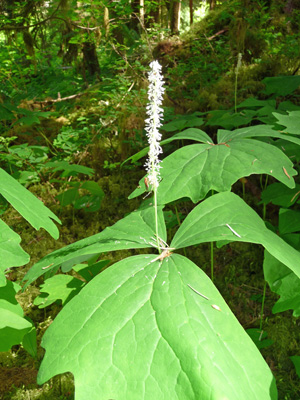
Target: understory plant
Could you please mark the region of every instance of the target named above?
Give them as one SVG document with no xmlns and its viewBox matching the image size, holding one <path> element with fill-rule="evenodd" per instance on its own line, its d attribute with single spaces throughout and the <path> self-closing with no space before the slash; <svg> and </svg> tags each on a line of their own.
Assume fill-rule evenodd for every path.
<svg viewBox="0 0 300 400">
<path fill-rule="evenodd" d="M 42 384 L 58 373 L 72 372 L 75 379 L 75 400 L 91 399 L 98 400 L 116 399 L 121 400 L 159 399 L 198 400 L 226 399 L 235 400 L 247 399 L 254 400 L 277 399 L 276 383 L 272 373 L 254 343 L 237 320 L 211 280 L 199 267 L 180 253 L 182 249 L 205 242 L 249 242 L 263 245 L 270 255 L 300 279 L 300 253 L 265 226 L 264 221 L 238 196 L 230 191 L 232 184 L 242 177 L 254 174 L 269 174 L 289 188 L 293 188 L 296 172 L 291 161 L 281 149 L 264 141 L 265 137 L 282 138 L 295 144 L 300 144 L 298 137 L 274 131 L 271 126 L 262 125 L 230 131 L 219 130 L 216 144 L 205 132 L 195 128 L 186 129 L 161 143 L 159 129 L 161 125 L 163 86 L 160 65 L 155 61 L 151 65 L 146 127 L 149 143 L 149 155 L 146 165 L 147 173 L 131 197 L 147 192 L 140 208 L 101 232 L 49 254 L 32 267 L 27 274 L 25 287 L 44 274 L 57 271 L 60 266 L 64 273 L 83 264 L 92 269 L 98 263 L 102 253 L 127 249 L 149 249 L 146 253 L 125 258 L 99 273 L 79 290 L 75 296 L 66 304 L 43 336 L 42 346 L 47 349 L 38 374 L 38 383 Z M 166 204 L 186 197 L 198 203 L 184 220 L 172 238 L 168 238 L 163 210 Z M 161 146 L 164 142 L 185 139 L 197 142 L 180 148 L 160 162 Z"/>
<path fill-rule="evenodd" d="M 22 266 L 28 263 L 30 258 L 20 245 L 21 237 L 8 226 L 4 221 L 0 220 L 0 327 L 0 351 L 8 351 L 13 345 L 22 344 L 25 349 L 35 358 L 37 354 L 36 333 L 34 324 L 24 314 L 22 307 L 16 300 L 15 295 L 21 290 L 21 286 L 15 282 L 11 282 L 6 276 L 11 268 Z M 59 234 L 58 230 L 53 221 L 60 222 L 60 220 L 39 200 L 30 192 L 0 167 L 0 194 L 2 199 L 9 203 L 37 230 L 44 228 L 54 239 L 58 238 Z"/>
</svg>

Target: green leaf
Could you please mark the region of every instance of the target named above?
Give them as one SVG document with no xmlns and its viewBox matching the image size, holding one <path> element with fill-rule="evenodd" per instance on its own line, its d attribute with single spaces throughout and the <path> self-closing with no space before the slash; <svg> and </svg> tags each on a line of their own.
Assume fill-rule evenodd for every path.
<svg viewBox="0 0 300 400">
<path fill-rule="evenodd" d="M 76 175 L 80 173 L 88 175 L 92 175 L 94 174 L 94 170 L 90 168 L 83 166 L 75 164 L 69 164 L 68 162 L 64 161 L 52 161 L 44 164 L 45 169 L 46 168 L 52 168 L 54 172 L 55 171 L 59 171 L 61 170 L 63 171 L 62 176 L 66 177 L 72 175 L 72 176 Z"/>
<path fill-rule="evenodd" d="M 89 195 L 85 195 L 87 196 L 82 196 L 75 200 L 74 204 L 74 208 L 77 209 L 82 209 L 86 212 L 94 212 L 99 210 L 101 206 L 101 200 L 102 200 L 99 196 Z"/>
<path fill-rule="evenodd" d="M 89 281 L 93 278 L 101 271 L 110 263 L 110 260 L 102 260 L 98 262 L 90 265 L 82 264 L 78 264 L 73 267 L 74 272 L 75 271 L 81 276 L 88 282 Z"/>
<path fill-rule="evenodd" d="M 212 139 L 203 131 L 199 129 L 195 128 L 190 128 L 178 133 L 167 139 L 161 141 L 160 144 L 162 146 L 171 142 L 175 140 L 193 140 L 198 142 L 207 143 L 211 143 Z M 148 154 L 149 150 L 149 146 L 139 152 L 125 160 L 122 164 L 122 165 L 126 163 L 127 161 L 131 160 L 133 163 L 137 161 Z"/>
<path fill-rule="evenodd" d="M 278 120 L 278 124 L 279 124 L 286 127 L 286 129 L 282 131 L 291 134 L 300 135 L 300 111 L 292 111 L 287 113 L 290 115 L 284 115 L 277 113 L 273 113 L 273 114 L 276 118 Z"/>
<path fill-rule="evenodd" d="M 101 197 L 99 198 L 103 198 L 105 194 L 104 193 L 102 189 L 97 182 L 91 181 L 85 181 L 81 186 L 82 189 L 86 189 L 87 190 L 92 194 Z"/>
<path fill-rule="evenodd" d="M 162 126 L 161 129 L 167 132 L 173 132 L 177 130 L 179 131 L 185 128 L 192 127 L 203 126 L 204 122 L 203 118 L 200 118 L 193 115 L 184 115 Z"/>
<path fill-rule="evenodd" d="M 64 207 L 73 203 L 74 203 L 79 196 L 78 188 L 73 188 L 65 191 L 64 192 L 57 195 L 56 198 L 60 203 L 60 205 Z"/>
<path fill-rule="evenodd" d="M 299 105 L 297 105 L 294 103 L 288 100 L 280 103 L 278 107 L 278 110 L 283 111 L 296 111 L 300 109 Z"/>
<path fill-rule="evenodd" d="M 38 231 L 42 226 L 55 240 L 59 237 L 59 232 L 56 226 L 52 220 L 54 220 L 60 224 L 60 221 L 56 215 L 50 211 L 47 207 L 30 192 L 21 185 L 13 178 L 10 175 L 0 168 L 0 192 L 5 199 Z"/>
<path fill-rule="evenodd" d="M 294 365 L 296 370 L 296 372 L 299 378 L 300 378 L 300 356 L 291 356 L 290 358 Z"/>
<path fill-rule="evenodd" d="M 226 129 L 231 129 L 240 126 L 244 125 L 248 125 L 252 120 L 256 112 L 251 110 L 246 110 L 242 112 L 238 113 L 234 113 L 229 111 L 217 110 L 218 111 L 213 111 L 209 114 L 213 114 L 213 117 L 210 118 L 207 123 L 208 126 L 220 126 Z"/>
<path fill-rule="evenodd" d="M 39 118 L 35 115 L 29 115 L 31 116 L 26 116 L 19 119 L 14 123 L 22 124 L 28 126 L 35 124 L 35 123 L 40 124 L 40 122 Z"/>
<path fill-rule="evenodd" d="M 264 190 L 261 195 L 261 203 L 266 204 L 270 203 L 287 208 L 291 206 L 299 199 L 300 191 L 300 185 L 297 183 L 294 189 L 290 189 L 281 183 L 273 183 Z"/>
<path fill-rule="evenodd" d="M 97 234 L 55 251 L 42 259 L 29 270 L 24 279 L 27 281 L 24 287 L 25 288 L 40 276 L 49 271 L 56 268 L 61 265 L 65 271 L 71 269 L 73 265 L 80 263 L 89 259 L 93 256 L 103 252 L 137 248 L 147 248 L 155 246 L 154 238 L 155 234 L 155 224 L 154 207 L 151 206 L 144 209 L 140 209 L 130 214 L 112 226 Z M 167 240 L 166 235 L 166 229 L 161 206 L 158 210 L 158 227 L 159 237 L 165 241 Z"/>
<path fill-rule="evenodd" d="M 41 308 L 47 307 L 56 301 L 61 300 L 63 306 L 73 298 L 73 297 L 79 293 L 81 289 L 86 283 L 72 276 L 59 274 L 45 280 L 45 281 L 40 287 L 41 295 L 37 296 L 34 301 L 34 304 Z"/>
<path fill-rule="evenodd" d="M 260 108 L 266 106 L 270 106 L 274 108 L 275 110 L 276 105 L 276 101 L 274 100 L 259 100 L 255 98 L 252 97 L 247 99 L 238 105 L 237 104 L 237 108 Z"/>
<path fill-rule="evenodd" d="M 3 277 L 2 273 L 8 268 L 20 266 L 24 265 L 28 263 L 30 258 L 28 254 L 24 251 L 20 245 L 21 237 L 11 229 L 0 219 L 0 276 Z M 2 286 L 1 281 L 4 285 L 3 278 L 1 279 L 0 286 Z"/>
<path fill-rule="evenodd" d="M 15 298 L 17 292 L 21 289 L 20 286 L 8 280 L 6 280 L 5 285 L 0 288 L 0 308 L 8 310 L 22 317 L 23 316 L 23 312 L 22 308 Z"/>
<path fill-rule="evenodd" d="M 257 347 L 257 348 L 261 350 L 262 349 L 268 347 L 273 344 L 273 341 L 271 339 L 267 339 L 267 333 L 256 328 L 246 329 L 247 334 L 251 337 L 251 338 Z"/>
<path fill-rule="evenodd" d="M 30 322 L 23 318 L 23 311 L 21 307 L 18 303 L 15 297 L 16 293 L 19 289 L 19 286 L 10 281 L 6 280 L 5 285 L 0 288 L 0 351 L 8 351 L 13 345 L 20 344 L 25 334 L 31 329 L 32 325 Z"/>
<path fill-rule="evenodd" d="M 230 146 L 230 141 L 245 138 L 252 138 L 256 137 L 257 138 L 262 137 L 260 138 L 266 137 L 270 138 L 271 137 L 282 139 L 292 142 L 292 143 L 300 145 L 300 139 L 294 137 L 287 134 L 283 134 L 273 129 L 273 126 L 269 125 L 258 125 L 254 126 L 238 129 L 234 130 L 235 131 L 218 130 L 217 139 L 218 137 L 218 143 L 228 143 Z"/>
<path fill-rule="evenodd" d="M 4 104 L 0 104 L 0 120 L 3 121 L 9 121 L 14 119 L 14 114 L 7 108 L 6 108 Z"/>
<path fill-rule="evenodd" d="M 195 203 L 204 198 L 210 190 L 214 190 L 218 192 L 230 191 L 233 184 L 240 178 L 253 174 L 260 174 L 264 173 L 272 176 L 291 188 L 295 186 L 292 176 L 296 175 L 296 171 L 293 168 L 293 164 L 283 152 L 274 146 L 256 140 L 248 139 L 237 140 L 233 140 L 228 144 L 211 145 L 207 144 L 197 144 L 186 146 L 176 151 L 169 156 L 165 158 L 161 164 L 161 176 L 162 180 L 158 188 L 158 200 L 160 204 L 166 204 L 178 199 L 185 197 L 189 198 Z M 145 192 L 145 186 L 142 179 L 139 183 L 139 188 L 132 193 L 129 198 L 135 197 Z"/>
<path fill-rule="evenodd" d="M 296 146 L 292 143 L 291 139 L 295 137 L 287 135 L 288 136 L 287 140 L 283 139 L 279 139 L 273 142 L 272 144 L 284 151 L 285 154 L 295 163 L 300 161 L 300 146 Z M 300 139 L 296 138 L 294 139 L 298 140 Z"/>
<path fill-rule="evenodd" d="M 6 309 L 0 308 L 0 352 L 7 351 L 14 345 L 20 344 L 25 334 L 28 333 L 31 328 L 31 324 L 25 319 L 17 314 Z"/>
<path fill-rule="evenodd" d="M 300 231 L 300 212 L 295 210 L 291 210 L 283 208 L 282 207 L 279 211 L 279 231 L 281 235 L 288 233 L 292 233 L 295 232 Z"/>
<path fill-rule="evenodd" d="M 264 78 L 262 82 L 266 85 L 266 87 L 264 91 L 264 93 L 268 95 L 273 94 L 280 96 L 286 96 L 290 94 L 296 90 L 299 87 L 300 83 L 300 76 L 279 76 L 277 77 L 270 77 Z"/>
<path fill-rule="evenodd" d="M 27 331 L 22 340 L 22 344 L 24 348 L 32 357 L 36 358 L 37 356 L 37 340 L 36 329 L 33 325 L 28 333 Z"/>
<path fill-rule="evenodd" d="M 268 283 L 272 291 L 280 296 L 280 298 L 273 307 L 272 312 L 277 313 L 289 310 L 293 310 L 294 317 L 300 316 L 300 280 L 298 276 L 289 269 L 283 264 L 275 258 L 266 250 L 264 253 L 264 261 L 263 266 L 265 279 Z"/>
<path fill-rule="evenodd" d="M 238 322 L 209 278 L 194 264 L 183 256 L 173 254 L 160 262 L 155 255 L 141 255 L 122 260 L 96 277 L 73 299 L 63 309 L 44 335 L 42 345 L 47 350 L 38 375 L 38 383 L 42 384 L 53 376 L 68 371 L 72 372 L 75 378 L 76 400 L 91 399 L 99 400 L 116 399 L 123 400 L 158 399 L 193 399 L 268 400 L 277 398 L 275 382 L 271 372 L 254 344 Z M 208 300 L 197 294 L 194 289 L 206 295 Z"/>
<path fill-rule="evenodd" d="M 263 245 L 270 253 L 294 272 L 300 278 L 300 253 L 267 228 L 262 220 L 251 207 L 249 207 L 241 198 L 230 192 L 213 195 L 195 207 L 192 211 L 186 218 L 176 233 L 169 247 L 177 249 L 201 243 L 222 240 L 249 242 Z"/>
</svg>

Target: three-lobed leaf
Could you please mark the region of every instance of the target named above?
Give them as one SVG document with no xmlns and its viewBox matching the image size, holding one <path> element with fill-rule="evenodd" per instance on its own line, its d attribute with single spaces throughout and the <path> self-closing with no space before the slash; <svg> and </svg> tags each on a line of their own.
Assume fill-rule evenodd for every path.
<svg viewBox="0 0 300 400">
<path fill-rule="evenodd" d="M 53 270 L 61 265 L 65 272 L 71 269 L 74 265 L 90 259 L 93 256 L 105 252 L 127 249 L 152 247 L 156 245 L 155 234 L 155 224 L 154 207 L 142 208 L 130 214 L 112 226 L 97 234 L 55 251 L 46 256 L 37 263 L 29 270 L 24 279 L 27 281 L 24 287 L 26 287 L 40 276 L 49 271 Z M 166 229 L 161 206 L 158 211 L 158 227 L 159 237 L 166 242 Z"/>
<path fill-rule="evenodd" d="M 209 278 L 187 258 L 173 254 L 160 261 L 156 255 L 141 255 L 124 259 L 103 272 L 86 285 L 79 294 L 66 305 L 45 334 L 42 343 L 46 353 L 39 372 L 38 380 L 40 384 L 57 374 L 69 371 L 75 375 L 75 400 L 89 399 L 100 400 L 114 399 L 125 400 L 155 399 L 202 400 L 223 399 L 268 400 L 277 398 L 274 378 L 256 347 L 240 325 Z M 205 294 L 206 298 L 197 293 Z"/>
<path fill-rule="evenodd" d="M 249 206 L 238 196 L 230 192 L 224 192 L 212 196 L 196 206 L 186 218 L 176 233 L 169 247 L 177 249 L 205 242 L 214 241 L 236 241 L 256 243 L 262 245 L 276 258 L 285 265 L 300 278 L 300 253 L 271 231 L 267 229 L 264 222 L 253 209 Z"/>
<path fill-rule="evenodd" d="M 186 146 L 176 151 L 164 159 L 162 163 L 161 176 L 162 180 L 158 189 L 158 197 L 160 204 L 165 204 L 184 197 L 188 197 L 195 203 L 204 198 L 210 190 L 214 190 L 218 192 L 230 191 L 233 184 L 240 178 L 253 174 L 269 174 L 291 188 L 295 186 L 292 176 L 296 175 L 296 171 L 293 168 L 293 164 L 283 152 L 274 146 L 252 139 L 233 139 L 229 142 L 216 145 L 211 144 L 197 144 Z M 140 187 L 131 194 L 130 198 L 136 197 L 145 191 L 145 186 L 142 179 L 139 184 Z"/>
</svg>

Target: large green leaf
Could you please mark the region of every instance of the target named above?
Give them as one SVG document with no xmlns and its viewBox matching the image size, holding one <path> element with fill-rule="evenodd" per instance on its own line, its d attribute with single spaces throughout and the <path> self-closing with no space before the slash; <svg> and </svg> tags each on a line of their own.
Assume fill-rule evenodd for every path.
<svg viewBox="0 0 300 400">
<path fill-rule="evenodd" d="M 44 335 L 42 345 L 47 350 L 38 375 L 40 385 L 56 374 L 71 371 L 75 378 L 75 400 L 91 399 L 96 400 L 116 399 L 121 400 L 170 400 L 215 400 L 219 399 L 242 400 L 268 400 L 277 398 L 275 383 L 270 370 L 252 341 L 240 325 L 209 278 L 194 264 L 183 256 L 173 254 L 161 261 L 154 255 L 141 255 L 122 260 L 96 277 L 74 298 L 66 305 Z M 199 295 L 196 291 L 205 295 L 207 299 Z"/>
<path fill-rule="evenodd" d="M 289 269 L 270 254 L 269 252 L 265 251 L 263 269 L 264 267 L 264 273 L 265 279 L 268 283 L 272 291 L 278 294 L 280 298 L 275 304 L 272 310 L 273 313 L 277 313 L 282 312 L 288 310 L 293 310 L 293 315 L 296 317 L 300 316 L 300 279 Z"/>
<path fill-rule="evenodd" d="M 188 215 L 176 233 L 172 241 L 170 246 L 177 249 L 205 242 L 217 241 L 219 240 L 249 242 L 263 245 L 273 256 L 283 263 L 300 278 L 300 253 L 271 231 L 267 229 L 263 221 L 252 208 L 247 205 L 243 200 L 236 195 L 230 192 L 216 194 L 207 199 L 194 208 L 192 212 Z"/>
<path fill-rule="evenodd" d="M 0 168 L 0 193 L 37 231 L 42 227 L 56 240 L 59 236 L 59 232 L 56 226 L 52 220 L 54 220 L 60 224 L 60 221 L 47 207 L 30 192 L 21 185 L 13 178 L 10 175 Z"/>
<path fill-rule="evenodd" d="M 290 159 L 280 150 L 274 146 L 256 140 L 248 139 L 237 139 L 225 144 L 220 143 L 219 145 L 197 144 L 186 146 L 176 151 L 166 158 L 161 164 L 161 174 L 162 180 L 158 189 L 158 197 L 160 204 L 165 204 L 184 197 L 189 197 L 193 202 L 197 202 L 205 197 L 209 190 L 213 189 L 218 192 L 230 191 L 232 186 L 239 178 L 254 174 L 269 174 L 291 188 L 296 185 L 292 176 L 297 174 Z M 130 196 L 130 199 L 141 194 L 146 190 L 142 179 L 138 187 Z"/>
<path fill-rule="evenodd" d="M 28 263 L 30 258 L 28 254 L 24 251 L 20 245 L 21 237 L 11 229 L 0 219 L 0 286 L 4 285 L 6 280 L 4 275 L 4 271 L 8 268 L 24 265 Z"/>
<path fill-rule="evenodd" d="M 24 278 L 27 282 L 24 287 L 26 287 L 40 276 L 49 271 L 62 265 L 64 271 L 68 271 L 74 265 L 87 260 L 93 256 L 103 252 L 114 251 L 124 249 L 143 248 L 152 247 L 156 245 L 154 238 L 155 234 L 155 224 L 154 207 L 151 206 L 144 209 L 140 209 L 130 214 L 112 226 L 97 234 L 77 242 L 53 252 L 42 259 L 30 269 Z M 166 229 L 161 206 L 158 211 L 159 237 L 165 241 L 167 240 L 166 235 Z"/>
<path fill-rule="evenodd" d="M 190 128 L 178 133 L 167 139 L 161 141 L 160 144 L 162 146 L 171 142 L 175 140 L 192 140 L 203 143 L 211 143 L 212 141 L 210 137 L 203 131 L 199 129 L 195 128 Z M 122 165 L 131 160 L 132 162 L 136 162 L 137 161 L 148 154 L 149 150 L 149 146 L 148 146 L 132 156 L 125 160 L 122 164 Z"/>
</svg>

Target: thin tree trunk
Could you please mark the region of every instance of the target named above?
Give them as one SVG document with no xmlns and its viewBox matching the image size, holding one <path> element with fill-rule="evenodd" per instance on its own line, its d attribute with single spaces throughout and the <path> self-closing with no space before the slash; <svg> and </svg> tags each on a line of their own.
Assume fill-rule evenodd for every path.
<svg viewBox="0 0 300 400">
<path fill-rule="evenodd" d="M 144 26 L 145 18 L 144 0 L 140 0 L 140 8 L 139 12 L 140 22 L 142 26 Z"/>
<path fill-rule="evenodd" d="M 210 10 L 213 10 L 215 8 L 216 4 L 216 0 L 209 0 L 210 8 Z"/>
<path fill-rule="evenodd" d="M 189 4 L 190 16 L 190 25 L 194 24 L 193 23 L 193 0 L 189 0 Z"/>
<path fill-rule="evenodd" d="M 106 39 L 109 35 L 109 11 L 107 7 L 104 7 L 104 14 L 103 18 L 104 22 L 105 33 Z"/>
</svg>

